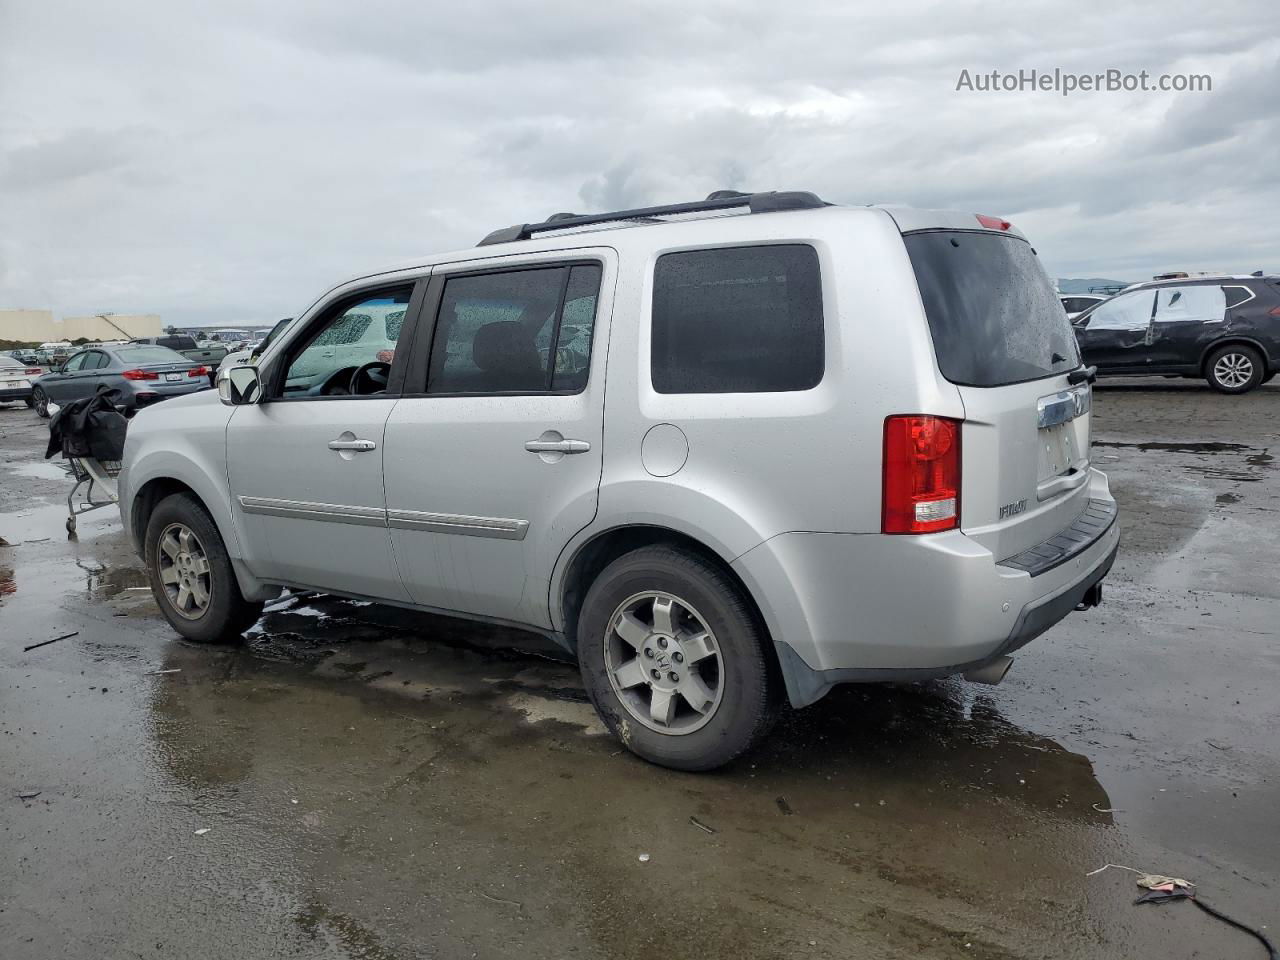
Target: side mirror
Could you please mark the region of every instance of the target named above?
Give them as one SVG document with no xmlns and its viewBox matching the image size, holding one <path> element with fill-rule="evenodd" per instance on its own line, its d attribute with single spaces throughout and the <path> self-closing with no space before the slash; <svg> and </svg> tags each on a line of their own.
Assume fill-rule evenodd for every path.
<svg viewBox="0 0 1280 960">
<path fill-rule="evenodd" d="M 217 378 L 217 387 L 221 403 L 228 405 L 247 405 L 259 402 L 261 395 L 261 380 L 259 370 L 253 366 L 234 366 L 222 376 L 221 372 Z"/>
</svg>

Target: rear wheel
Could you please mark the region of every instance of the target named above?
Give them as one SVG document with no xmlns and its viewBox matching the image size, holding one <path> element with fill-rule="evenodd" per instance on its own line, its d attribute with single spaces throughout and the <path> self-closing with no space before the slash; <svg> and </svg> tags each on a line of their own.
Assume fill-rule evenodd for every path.
<svg viewBox="0 0 1280 960">
<path fill-rule="evenodd" d="M 37 386 L 33 390 L 31 402 L 40 418 L 48 418 L 49 414 L 48 405 L 49 401 L 47 396 L 42 388 Z"/>
<path fill-rule="evenodd" d="M 34 398 L 31 395 L 23 399 L 28 408 L 33 408 L 35 404 Z"/>
<path fill-rule="evenodd" d="M 262 604 L 247 602 L 241 593 L 220 534 L 202 504 L 189 494 L 173 494 L 157 504 L 148 522 L 145 535 L 145 560 L 153 595 L 163 614 L 176 631 L 188 639 L 200 642 L 233 641 L 261 615 Z"/>
<path fill-rule="evenodd" d="M 710 770 L 732 761 L 762 739 L 775 721 L 780 703 L 780 685 L 774 676 L 763 630 L 736 584 L 720 568 L 690 552 L 663 545 L 634 550 L 608 565 L 588 591 L 579 621 L 578 656 L 586 689 L 607 727 L 634 753 L 653 763 L 685 771 Z"/>
<path fill-rule="evenodd" d="M 1249 346 L 1232 344 L 1218 349 L 1209 356 L 1206 362 L 1206 378 L 1213 388 L 1223 393 L 1238 394 L 1248 392 L 1263 382 L 1265 367 L 1262 357 L 1257 350 Z"/>
</svg>

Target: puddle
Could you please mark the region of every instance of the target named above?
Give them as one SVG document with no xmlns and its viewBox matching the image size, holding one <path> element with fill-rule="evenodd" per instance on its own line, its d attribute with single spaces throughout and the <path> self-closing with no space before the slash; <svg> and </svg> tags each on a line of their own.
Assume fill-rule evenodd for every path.
<svg viewBox="0 0 1280 960">
<path fill-rule="evenodd" d="M 68 466 L 65 461 L 57 460 L 49 460 L 47 461 L 27 462 L 8 465 L 8 471 L 16 475 L 65 482 L 70 480 L 71 474 Z"/>
<path fill-rule="evenodd" d="M 1126 442 L 1093 440 L 1092 447 L 1137 449 L 1144 452 L 1156 451 L 1186 453 L 1204 453 L 1213 454 L 1254 449 L 1244 444 L 1217 442 L 1165 442 L 1161 441 L 1139 442 Z"/>
</svg>

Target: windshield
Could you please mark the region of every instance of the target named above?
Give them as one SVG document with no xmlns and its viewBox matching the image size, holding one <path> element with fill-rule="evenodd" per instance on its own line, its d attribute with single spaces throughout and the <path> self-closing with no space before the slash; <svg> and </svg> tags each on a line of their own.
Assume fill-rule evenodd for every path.
<svg viewBox="0 0 1280 960">
<path fill-rule="evenodd" d="M 946 379 L 959 385 L 989 387 L 1032 380 L 1063 373 L 1080 365 L 1076 339 L 1053 286 L 1029 244 L 1020 238 L 992 233 L 934 230 L 903 235 L 918 283 L 941 372 Z"/>
</svg>

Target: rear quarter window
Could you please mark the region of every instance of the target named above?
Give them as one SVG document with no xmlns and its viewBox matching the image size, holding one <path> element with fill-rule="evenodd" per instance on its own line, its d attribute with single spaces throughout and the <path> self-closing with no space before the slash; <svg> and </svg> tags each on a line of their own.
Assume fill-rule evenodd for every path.
<svg viewBox="0 0 1280 960">
<path fill-rule="evenodd" d="M 798 391 L 815 387 L 824 373 L 824 336 L 821 281 L 816 251 L 809 245 L 792 244 L 703 250 L 664 254 L 655 264 L 652 324 L 651 379 L 655 392 L 667 394 Z"/>
<path fill-rule="evenodd" d="M 904 239 L 922 299 L 940 371 L 947 380 L 960 385 L 986 387 L 1022 382 L 1063 373 L 1080 365 L 1075 337 L 1055 289 L 1029 244 L 1018 237 L 981 232 L 937 230 L 905 234 Z"/>
</svg>

